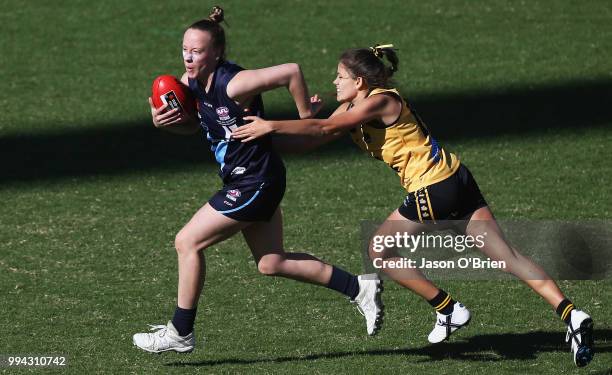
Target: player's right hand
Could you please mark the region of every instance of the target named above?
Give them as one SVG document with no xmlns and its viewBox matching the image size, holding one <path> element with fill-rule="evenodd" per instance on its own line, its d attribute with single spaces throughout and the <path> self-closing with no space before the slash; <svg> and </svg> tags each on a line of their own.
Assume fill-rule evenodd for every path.
<svg viewBox="0 0 612 375">
<path fill-rule="evenodd" d="M 242 142 L 248 142 L 254 140 L 272 132 L 273 130 L 271 122 L 264 120 L 257 116 L 246 116 L 242 119 L 249 122 L 232 131 L 232 139 L 238 139 Z"/>
<path fill-rule="evenodd" d="M 311 118 L 314 118 L 324 106 L 322 99 L 317 95 L 319 94 L 316 94 L 310 98 L 311 110 Z"/>
<path fill-rule="evenodd" d="M 176 124 L 182 123 L 188 120 L 188 116 L 186 116 L 176 108 L 169 111 L 165 112 L 169 104 L 165 103 L 159 108 L 155 108 L 152 101 L 152 97 L 149 97 L 149 101 L 153 123 L 155 127 L 160 128 Z"/>
</svg>

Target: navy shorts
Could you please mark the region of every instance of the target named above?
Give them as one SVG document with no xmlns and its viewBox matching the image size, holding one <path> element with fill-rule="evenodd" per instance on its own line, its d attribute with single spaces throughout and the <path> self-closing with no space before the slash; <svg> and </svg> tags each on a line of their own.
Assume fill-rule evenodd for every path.
<svg viewBox="0 0 612 375">
<path fill-rule="evenodd" d="M 438 220 L 459 220 L 468 218 L 473 212 L 488 205 L 480 191 L 477 184 L 469 170 L 461 164 L 457 171 L 452 175 L 444 180 L 409 193 L 398 210 L 402 216 L 412 221 L 421 222 L 434 222 Z"/>
<path fill-rule="evenodd" d="M 272 218 L 284 195 L 285 189 L 285 181 L 278 181 L 276 182 L 265 182 L 254 186 L 240 187 L 235 187 L 225 186 L 209 199 L 208 203 L 216 210 L 226 216 L 238 221 L 254 222 L 257 221 L 268 221 Z"/>
</svg>

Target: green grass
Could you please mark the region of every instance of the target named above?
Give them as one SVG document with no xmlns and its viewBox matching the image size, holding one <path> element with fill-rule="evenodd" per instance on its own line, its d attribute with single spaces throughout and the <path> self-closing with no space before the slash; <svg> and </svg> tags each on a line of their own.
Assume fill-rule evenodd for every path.
<svg viewBox="0 0 612 375">
<path fill-rule="evenodd" d="M 171 317 L 175 299 L 177 275 L 173 241 L 176 232 L 219 186 L 215 165 L 191 154 L 208 152 L 201 142 L 157 135 L 149 124 L 146 101 L 153 78 L 161 73 L 181 74 L 180 39 L 184 26 L 206 14 L 209 6 L 196 2 L 111 1 L 95 3 L 74 0 L 58 3 L 33 1 L 18 5 L 2 2 L 3 41 L 0 45 L 0 78 L 4 89 L 0 99 L 0 154 L 3 158 L 0 191 L 0 329 L 0 353 L 67 353 L 71 373 L 172 373 L 176 372 L 245 373 L 576 373 L 564 341 L 563 326 L 542 300 L 517 281 L 442 281 L 439 285 L 470 306 L 476 317 L 470 327 L 439 348 L 427 346 L 426 337 L 434 318 L 426 302 L 387 282 L 385 327 L 378 337 L 366 338 L 361 316 L 340 296 L 323 288 L 259 275 L 242 238 L 236 237 L 207 250 L 207 280 L 196 327 L 201 346 L 191 355 L 148 356 L 132 348 L 131 334 Z M 607 109 L 612 85 L 612 6 L 605 1 L 581 2 L 565 1 L 551 2 L 342 2 L 226 2 L 230 58 L 249 68 L 296 60 L 302 65 L 311 89 L 329 96 L 337 56 L 346 48 L 392 41 L 400 50 L 400 70 L 396 78 L 406 95 L 414 98 L 436 136 L 469 166 L 499 219 L 610 219 L 612 113 Z M 283 203 L 286 249 L 309 252 L 354 272 L 361 271 L 360 221 L 383 219 L 401 203 L 404 195 L 393 172 L 343 143 L 310 155 L 287 157 L 288 189 Z M 563 290 L 596 319 L 598 354 L 584 373 L 608 373 L 612 367 L 611 280 L 595 281 L 560 281 Z M 264 95 L 270 116 L 294 116 L 288 93 L 280 90 Z"/>
</svg>

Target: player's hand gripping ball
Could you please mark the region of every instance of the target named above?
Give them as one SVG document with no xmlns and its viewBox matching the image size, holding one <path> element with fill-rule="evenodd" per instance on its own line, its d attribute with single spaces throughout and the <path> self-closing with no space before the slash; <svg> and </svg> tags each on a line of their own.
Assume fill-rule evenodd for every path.
<svg viewBox="0 0 612 375">
<path fill-rule="evenodd" d="M 167 103 L 167 111 L 177 108 L 179 112 L 186 114 L 189 116 L 194 117 L 196 107 L 195 102 L 188 87 L 175 77 L 171 75 L 163 75 L 156 78 L 153 83 L 152 90 L 152 101 L 155 108 L 158 109 Z"/>
</svg>

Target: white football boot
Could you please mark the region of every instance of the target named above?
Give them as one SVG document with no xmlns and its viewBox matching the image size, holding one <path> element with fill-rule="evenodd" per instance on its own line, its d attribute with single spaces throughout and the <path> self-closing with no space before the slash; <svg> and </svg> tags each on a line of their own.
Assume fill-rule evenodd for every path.
<svg viewBox="0 0 612 375">
<path fill-rule="evenodd" d="M 150 325 L 150 330 L 156 332 L 148 333 L 138 333 L 133 336 L 133 344 L 143 350 L 152 353 L 159 353 L 167 351 L 173 351 L 181 353 L 187 353 L 193 351 L 195 344 L 195 337 L 193 332 L 185 336 L 180 336 L 170 320 L 167 325 Z"/>
<path fill-rule="evenodd" d="M 384 308 L 381 297 L 383 289 L 383 282 L 379 279 L 377 274 L 373 273 L 358 276 L 359 288 L 359 292 L 355 299 L 350 302 L 356 304 L 359 311 L 366 319 L 366 326 L 368 335 L 372 336 L 376 334 L 381 327 L 383 322 Z"/>
<path fill-rule="evenodd" d="M 436 317 L 437 319 L 434 327 L 428 337 L 428 341 L 431 343 L 438 343 L 446 340 L 455 331 L 469 324 L 471 317 L 469 310 L 462 304 L 457 301 L 454 305 L 452 314 L 446 315 L 436 312 Z"/>
<path fill-rule="evenodd" d="M 575 364 L 579 367 L 586 366 L 592 359 L 594 355 L 593 348 L 593 322 L 590 316 L 582 311 L 578 310 L 573 310 L 570 312 L 571 316 L 566 336 L 566 342 L 571 342 L 571 350 Z"/>
</svg>

